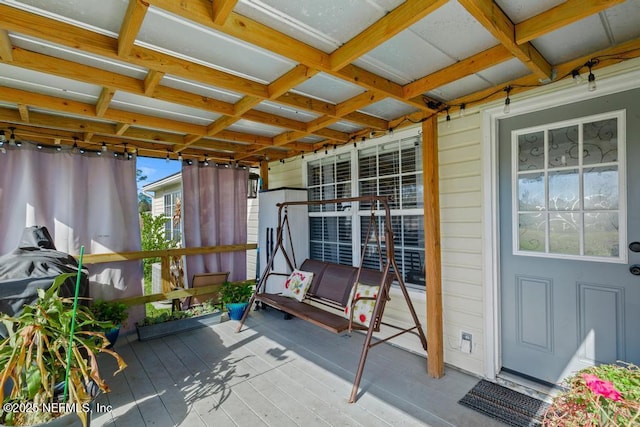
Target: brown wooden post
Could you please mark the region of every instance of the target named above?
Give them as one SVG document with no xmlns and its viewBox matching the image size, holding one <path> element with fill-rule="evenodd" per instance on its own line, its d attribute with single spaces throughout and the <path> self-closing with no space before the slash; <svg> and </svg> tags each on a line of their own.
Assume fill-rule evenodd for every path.
<svg viewBox="0 0 640 427">
<path fill-rule="evenodd" d="M 265 190 L 269 189 L 269 168 L 268 161 L 264 160 L 260 162 L 260 176 L 262 181 L 262 185 L 261 190 Z"/>
<path fill-rule="evenodd" d="M 425 267 L 426 272 L 427 326 L 428 358 L 427 367 L 428 375 L 437 378 L 444 376 L 443 342 L 443 329 L 441 259 L 440 230 L 438 146 L 437 114 L 422 123 L 423 142 L 422 147 L 424 198 Z"/>
<path fill-rule="evenodd" d="M 170 267 L 170 256 L 162 256 L 161 259 L 161 279 L 162 289 L 163 293 L 167 293 L 171 291 Z"/>
</svg>

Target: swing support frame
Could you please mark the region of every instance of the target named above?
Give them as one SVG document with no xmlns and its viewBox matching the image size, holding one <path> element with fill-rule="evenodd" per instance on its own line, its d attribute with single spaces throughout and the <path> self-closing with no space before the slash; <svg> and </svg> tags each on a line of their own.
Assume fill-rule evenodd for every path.
<svg viewBox="0 0 640 427">
<path fill-rule="evenodd" d="M 357 401 L 359 386 L 369 350 L 375 346 L 388 341 L 406 333 L 412 333 L 418 337 L 425 352 L 427 352 L 427 340 L 410 298 L 409 294 L 395 259 L 394 238 L 391 223 L 391 214 L 388 196 L 364 196 L 314 201 L 291 201 L 277 204 L 278 210 L 278 220 L 276 246 L 270 256 L 253 294 L 237 329 L 240 332 L 254 302 L 261 302 L 292 315 L 339 333 L 347 327 L 336 329 L 323 324 L 329 316 L 337 318 L 337 315 L 324 312 L 322 308 L 277 295 L 265 293 L 266 282 L 273 269 L 274 261 L 278 253 L 281 253 L 289 269 L 293 271 L 297 266 L 293 250 L 287 251 L 283 243 L 285 233 L 290 242 L 292 238 L 288 217 L 288 207 L 304 205 L 308 206 L 344 203 L 360 203 L 367 202 L 371 204 L 371 212 L 369 224 L 355 281 L 344 285 L 356 287 L 362 274 L 366 249 L 372 234 L 375 238 L 380 262 L 380 289 L 376 298 L 373 313 L 368 327 L 353 323 L 353 305 L 355 305 L 355 298 L 349 311 L 348 328 L 349 334 L 353 329 L 366 330 L 365 338 L 349 401 L 350 404 Z M 402 293 L 413 322 L 413 326 L 406 328 L 383 322 L 382 318 L 386 303 L 390 298 L 390 288 L 393 280 L 388 280 L 392 275 Z M 399 332 L 383 338 L 373 339 L 374 332 L 379 332 L 381 324 L 395 329 Z M 376 211 L 382 211 L 383 221 L 383 233 L 386 251 L 383 256 L 377 221 Z M 329 304 L 325 301 L 315 301 L 333 308 L 344 309 L 333 304 Z"/>
</svg>

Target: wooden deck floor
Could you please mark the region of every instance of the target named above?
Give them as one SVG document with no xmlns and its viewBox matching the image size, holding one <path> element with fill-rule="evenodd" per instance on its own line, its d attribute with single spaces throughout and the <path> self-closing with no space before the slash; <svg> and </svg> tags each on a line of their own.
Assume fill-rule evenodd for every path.
<svg viewBox="0 0 640 427">
<path fill-rule="evenodd" d="M 280 313 L 270 310 L 253 312 L 247 323 L 248 328 L 238 334 L 234 332 L 238 322 L 230 321 L 164 338 L 139 343 L 135 334 L 119 338 L 116 348 L 130 366 L 123 373 L 111 378 L 114 365 L 110 360 L 100 360 L 112 391 L 100 397 L 98 401 L 104 412 L 94 414 L 91 426 L 278 426 L 502 426 L 497 422 L 456 403 L 477 382 L 476 378 L 448 368 L 444 377 L 437 380 L 426 375 L 426 359 L 386 344 L 376 346 L 370 352 L 362 380 L 360 396 L 355 404 L 347 404 L 364 337 L 360 334 L 337 336 L 298 319 L 285 321 Z"/>
</svg>

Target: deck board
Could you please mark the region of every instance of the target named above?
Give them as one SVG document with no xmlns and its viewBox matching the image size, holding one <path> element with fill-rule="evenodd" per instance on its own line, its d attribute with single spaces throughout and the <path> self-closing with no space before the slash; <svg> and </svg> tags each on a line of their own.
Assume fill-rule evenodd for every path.
<svg viewBox="0 0 640 427">
<path fill-rule="evenodd" d="M 246 328 L 240 333 L 234 333 L 238 322 L 232 321 L 140 343 L 133 334 L 121 337 L 115 347 L 129 365 L 125 372 L 113 377 L 109 374 L 115 370 L 115 362 L 101 357 L 100 365 L 113 392 L 100 396 L 98 403 L 112 405 L 113 412 L 94 414 L 91 426 L 278 426 L 466 426 L 498 426 L 502 424 L 458 404 L 459 400 L 479 379 L 449 368 L 442 379 L 433 379 L 427 375 L 425 358 L 385 344 L 372 348 L 364 370 L 358 402 L 347 404 L 364 339 L 362 334 L 336 335 L 298 319 L 284 320 L 282 314 L 272 310 L 251 313 Z"/>
</svg>

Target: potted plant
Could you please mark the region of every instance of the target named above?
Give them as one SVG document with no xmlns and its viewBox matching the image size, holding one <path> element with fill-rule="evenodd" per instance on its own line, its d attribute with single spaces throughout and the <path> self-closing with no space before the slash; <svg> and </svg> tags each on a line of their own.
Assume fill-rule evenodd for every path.
<svg viewBox="0 0 640 427">
<path fill-rule="evenodd" d="M 96 320 L 109 323 L 106 327 L 102 329 L 110 343 L 108 348 L 112 348 L 118 337 L 120 329 L 125 323 L 128 316 L 127 310 L 128 306 L 120 302 L 100 300 L 95 300 L 90 308 L 93 315 Z"/>
<path fill-rule="evenodd" d="M 103 332 L 95 331 L 108 323 L 96 320 L 87 307 L 73 304 L 73 298 L 60 297 L 58 293 L 61 284 L 72 274 L 64 274 L 57 277 L 50 288 L 38 290 L 38 300 L 31 305 L 25 306 L 20 314 L 13 316 L 3 314 L 0 319 L 8 330 L 8 336 L 0 342 L 0 399 L 4 405 L 0 413 L 0 423 L 7 425 L 61 424 L 68 425 L 76 417 L 76 422 L 86 426 L 90 411 L 90 404 L 100 390 L 106 392 L 110 390 L 99 372 L 97 357 L 99 353 L 109 354 L 117 360 L 119 372 L 126 367 L 124 360 L 114 351 L 107 349 L 108 342 Z"/>
<path fill-rule="evenodd" d="M 253 284 L 249 282 L 233 283 L 227 281 L 223 283 L 220 292 L 220 299 L 227 309 L 229 313 L 229 318 L 233 320 L 240 320 L 248 306 L 248 302 L 253 292 Z"/>
<path fill-rule="evenodd" d="M 548 426 L 635 426 L 640 425 L 640 371 L 637 366 L 620 362 L 616 364 L 605 364 L 594 367 L 585 368 L 572 375 L 565 380 L 565 390 L 556 396 L 545 414 L 543 425 Z"/>
</svg>

